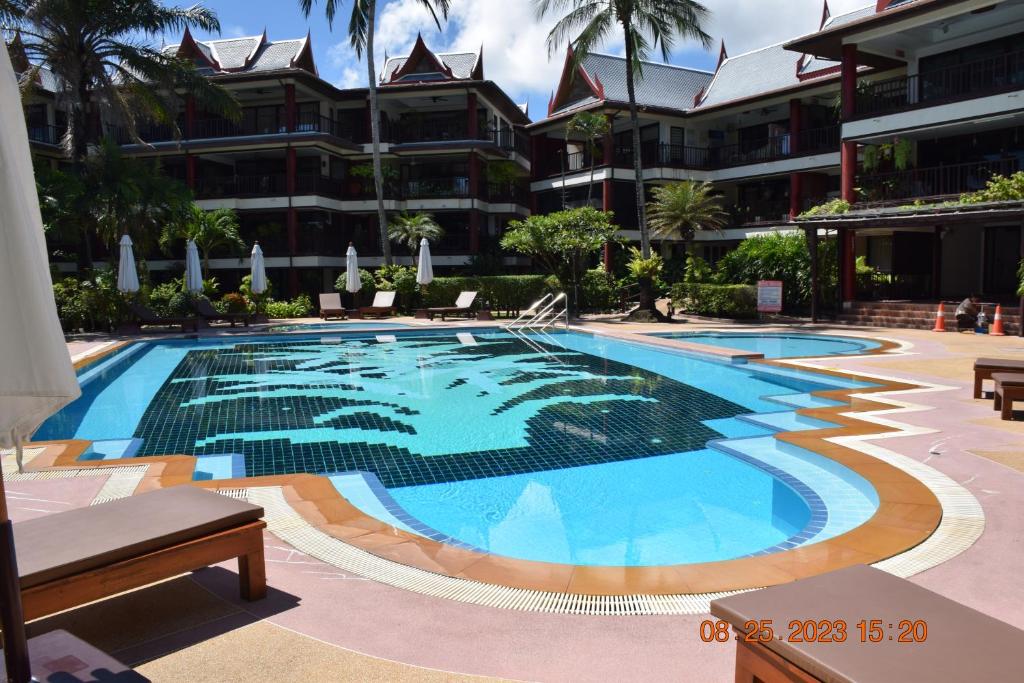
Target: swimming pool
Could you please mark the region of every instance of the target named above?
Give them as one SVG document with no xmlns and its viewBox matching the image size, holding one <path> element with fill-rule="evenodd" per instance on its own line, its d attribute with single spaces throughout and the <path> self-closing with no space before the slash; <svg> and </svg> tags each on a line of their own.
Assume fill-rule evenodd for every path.
<svg viewBox="0 0 1024 683">
<path fill-rule="evenodd" d="M 867 385 L 849 380 L 774 367 L 724 363 L 640 344 L 575 332 L 560 332 L 523 339 L 501 331 L 397 331 L 386 334 L 281 335 L 145 342 L 133 345 L 81 371 L 82 397 L 45 423 L 35 439 L 77 438 L 95 441 L 86 458 L 100 459 L 182 453 L 198 456 L 197 479 L 315 472 L 329 476 L 343 496 L 366 513 L 417 534 L 513 558 L 587 565 L 644 566 L 713 561 L 773 552 L 830 538 L 865 522 L 877 507 L 877 495 L 865 480 L 831 460 L 777 441 L 773 433 L 830 426 L 794 413 L 800 407 L 832 405 L 810 391 Z"/>
<path fill-rule="evenodd" d="M 268 332 L 274 333 L 303 331 L 315 332 L 334 331 L 351 332 L 382 329 L 408 329 L 408 325 L 401 323 L 367 321 L 365 322 L 330 322 L 320 323 L 276 325 L 268 328 Z"/>
<path fill-rule="evenodd" d="M 765 358 L 819 357 L 833 355 L 854 355 L 867 352 L 880 347 L 881 343 L 870 340 L 850 337 L 797 333 L 755 333 L 699 331 L 689 332 L 655 333 L 650 336 L 688 341 L 714 346 L 763 354 Z"/>
</svg>

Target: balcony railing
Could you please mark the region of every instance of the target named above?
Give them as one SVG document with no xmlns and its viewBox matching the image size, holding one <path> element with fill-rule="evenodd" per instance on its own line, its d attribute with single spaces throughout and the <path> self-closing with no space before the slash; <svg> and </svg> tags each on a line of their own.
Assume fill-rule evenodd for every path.
<svg viewBox="0 0 1024 683">
<path fill-rule="evenodd" d="M 207 199 L 237 197 L 250 197 L 283 196 L 287 195 L 286 176 L 282 174 L 270 174 L 266 175 L 250 175 L 215 177 L 196 179 L 195 194 L 198 199 Z"/>
<path fill-rule="evenodd" d="M 451 198 L 458 198 L 469 197 L 469 178 L 464 176 L 456 176 L 457 177 L 438 178 L 404 181 L 402 188 L 402 196 L 406 199 Z"/>
<path fill-rule="evenodd" d="M 60 143 L 63 131 L 56 126 L 48 125 L 28 125 L 27 128 L 29 140 L 35 142 L 51 145 L 56 145 Z"/>
<path fill-rule="evenodd" d="M 1021 164 L 1017 158 L 948 165 L 861 176 L 858 180 L 862 197 L 867 202 L 883 202 L 892 200 L 949 196 L 982 189 L 993 175 L 1008 175 L 1020 170 Z"/>
<path fill-rule="evenodd" d="M 514 203 L 523 205 L 527 204 L 526 198 L 527 194 L 525 190 L 521 185 L 514 183 L 489 183 L 486 188 L 486 197 L 489 202 L 500 203 Z"/>
<path fill-rule="evenodd" d="M 729 211 L 734 225 L 740 226 L 749 225 L 774 224 L 787 221 L 790 207 L 788 198 L 766 200 L 751 203 L 747 205 L 734 207 Z"/>
<path fill-rule="evenodd" d="M 398 144 L 466 140 L 468 136 L 467 121 L 463 118 L 426 119 L 397 126 L 396 134 L 393 141 Z"/>
<path fill-rule="evenodd" d="M 1024 50 L 969 63 L 881 81 L 863 83 L 855 104 L 855 116 L 860 117 L 883 114 L 1010 91 L 1024 88 Z"/>
</svg>

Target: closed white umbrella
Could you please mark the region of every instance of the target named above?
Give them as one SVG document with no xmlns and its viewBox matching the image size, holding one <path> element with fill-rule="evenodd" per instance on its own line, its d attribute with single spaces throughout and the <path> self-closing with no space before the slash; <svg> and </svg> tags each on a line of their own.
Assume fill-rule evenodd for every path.
<svg viewBox="0 0 1024 683">
<path fill-rule="evenodd" d="M 358 266 L 358 257 L 354 246 L 350 243 L 346 253 L 346 291 L 354 294 L 360 291 L 361 287 L 361 281 Z"/>
<path fill-rule="evenodd" d="M 18 448 L 19 467 L 22 445 L 45 419 L 79 396 L 80 391 L 57 316 L 21 97 L 7 51 L 0 48 L 0 208 L 0 341 L 0 356 L 3 360 L 0 375 L 0 448 Z M 3 630 L 7 676 L 17 680 L 28 680 L 30 673 L 15 555 L 12 526 L 8 518 L 0 471 L 0 609 L 0 626 Z"/>
<path fill-rule="evenodd" d="M 254 245 L 251 255 L 251 284 L 250 288 L 253 294 L 262 294 L 266 291 L 267 287 L 264 258 L 261 248 L 257 241 Z"/>
<path fill-rule="evenodd" d="M 203 290 L 203 282 L 201 266 L 197 246 L 193 240 L 188 240 L 187 244 L 186 253 L 185 290 L 192 293 L 201 293 Z"/>
<path fill-rule="evenodd" d="M 120 240 L 120 248 L 118 274 L 117 289 L 123 293 L 133 293 L 138 292 L 140 287 L 134 257 L 132 241 L 126 233 Z"/>
<path fill-rule="evenodd" d="M 420 245 L 417 273 L 417 283 L 422 286 L 429 285 L 432 281 L 434 277 L 433 273 L 429 243 L 426 238 L 422 238 Z"/>
</svg>

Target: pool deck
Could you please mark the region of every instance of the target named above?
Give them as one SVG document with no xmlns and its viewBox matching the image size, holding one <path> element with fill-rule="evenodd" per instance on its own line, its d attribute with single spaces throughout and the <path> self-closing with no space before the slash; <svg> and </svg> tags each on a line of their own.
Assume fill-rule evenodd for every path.
<svg viewBox="0 0 1024 683">
<path fill-rule="evenodd" d="M 696 634 L 705 615 L 620 617 L 565 615 L 497 609 L 421 595 L 366 579 L 306 555 L 268 533 L 268 580 L 273 592 L 266 602 L 247 604 L 236 601 L 233 568 L 225 565 L 44 620 L 38 630 L 63 627 L 131 662 L 156 680 L 226 680 L 261 679 L 298 680 L 312 671 L 332 680 L 462 680 L 469 675 L 530 680 L 562 680 L 671 678 L 700 681 L 732 680 L 733 646 L 703 643 Z M 985 515 L 984 533 L 966 551 L 935 567 L 914 575 L 912 581 L 1024 629 L 1024 585 L 1018 573 L 1024 554 L 1024 421 L 1002 422 L 988 401 L 971 400 L 972 363 L 979 356 L 1024 358 L 1024 339 L 880 329 L 800 326 L 803 331 L 882 338 L 913 345 L 902 353 L 830 358 L 821 364 L 847 372 L 886 376 L 913 384 L 941 385 L 950 389 L 917 393 L 906 399 L 928 409 L 893 416 L 917 433 L 869 441 L 936 469 L 965 487 L 980 503 Z M 90 504 L 114 478 L 98 469 L 90 476 L 62 479 L 11 481 L 8 486 L 12 516 L 16 519 Z M 137 490 L 186 479 L 188 457 L 170 460 L 137 481 Z M 665 330 L 666 326 L 588 321 L 582 328 L 617 336 Z M 113 348 L 100 340 L 69 343 L 69 352 L 76 358 Z M 695 322 L 672 330 L 727 329 L 762 330 L 767 328 Z M 452 323 L 447 326 L 491 326 L 495 323 Z M 264 647 L 271 637 L 279 646 Z"/>
</svg>

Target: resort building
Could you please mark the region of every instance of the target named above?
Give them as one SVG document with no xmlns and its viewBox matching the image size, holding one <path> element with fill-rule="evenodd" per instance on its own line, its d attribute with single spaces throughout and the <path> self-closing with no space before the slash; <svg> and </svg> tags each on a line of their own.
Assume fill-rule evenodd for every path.
<svg viewBox="0 0 1024 683">
<path fill-rule="evenodd" d="M 344 270 L 344 252 L 351 241 L 357 248 L 362 266 L 382 263 L 373 186 L 367 88 L 340 90 L 319 77 L 308 36 L 302 39 L 271 41 L 265 36 L 198 42 L 186 31 L 180 43 L 164 49 L 195 61 L 201 73 L 227 88 L 241 104 L 242 118 L 237 123 L 203 111 L 189 100 L 178 114 L 179 137 L 171 127 L 143 126 L 138 134 L 146 144 L 139 144 L 120 130 L 108 130 L 132 156 L 159 157 L 167 173 L 187 183 L 203 208 L 236 208 L 246 243 L 261 242 L 271 281 L 282 284 L 287 293 L 332 291 L 336 276 Z M 496 253 L 498 237 L 509 220 L 527 215 L 528 146 L 523 130 L 528 115 L 493 82 L 485 79 L 483 53 L 434 54 L 420 38 L 409 56 L 388 59 L 379 83 L 387 212 L 430 211 L 446 233 L 433 248 L 435 266 L 442 270 L 466 264 L 475 257 Z M 61 115 L 45 82 L 39 100 L 28 110 L 30 135 L 38 151 L 57 158 Z M 220 282 L 231 289 L 248 270 L 248 261 L 222 253 L 210 263 Z M 154 273 L 180 267 L 180 263 L 154 253 L 148 263 Z M 398 262 L 411 263 L 411 256 L 398 245 L 392 246 Z"/>
</svg>

